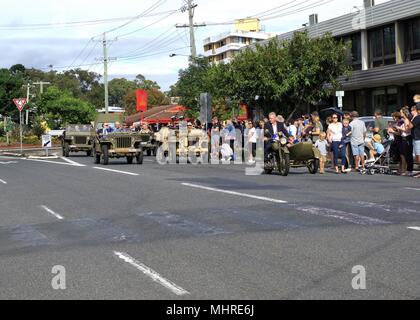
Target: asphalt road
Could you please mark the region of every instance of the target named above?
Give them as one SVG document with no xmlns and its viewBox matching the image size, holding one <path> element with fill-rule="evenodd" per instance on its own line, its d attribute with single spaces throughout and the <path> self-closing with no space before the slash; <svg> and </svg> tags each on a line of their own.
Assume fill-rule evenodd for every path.
<svg viewBox="0 0 420 320">
<path fill-rule="evenodd" d="M 420 180 L 386 175 L 364 176 L 358 174 L 314 176 L 296 168 L 289 177 L 271 176 L 249 176 L 245 174 L 246 167 L 240 165 L 210 166 L 174 165 L 160 166 L 151 158 L 147 158 L 143 166 L 126 164 L 122 161 L 113 161 L 110 166 L 94 165 L 91 158 L 75 156 L 70 163 L 63 159 L 31 160 L 0 157 L 0 299 L 226 299 L 231 300 L 254 299 L 420 299 Z M 366 290 L 353 290 L 354 266 L 363 266 L 366 271 Z M 64 266 L 66 290 L 54 290 L 52 284 L 54 266 Z"/>
</svg>

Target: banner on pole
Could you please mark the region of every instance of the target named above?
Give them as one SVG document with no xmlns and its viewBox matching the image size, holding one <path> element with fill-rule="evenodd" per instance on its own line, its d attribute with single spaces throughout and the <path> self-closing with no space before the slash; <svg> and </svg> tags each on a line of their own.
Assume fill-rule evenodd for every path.
<svg viewBox="0 0 420 320">
<path fill-rule="evenodd" d="M 136 90 L 136 110 L 139 112 L 146 112 L 148 109 L 148 92 L 144 90 Z"/>
</svg>

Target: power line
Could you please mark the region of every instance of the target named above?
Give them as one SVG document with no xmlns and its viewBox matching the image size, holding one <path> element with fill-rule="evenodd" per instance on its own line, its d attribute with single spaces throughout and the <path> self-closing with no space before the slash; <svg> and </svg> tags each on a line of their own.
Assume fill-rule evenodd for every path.
<svg viewBox="0 0 420 320">
<path fill-rule="evenodd" d="M 331 2 L 336 1 L 334 0 L 321 0 L 314 3 L 309 6 L 300 8 L 293 11 L 269 17 L 268 17 L 261 19 L 261 21 L 265 21 L 279 18 L 280 17 L 288 16 L 294 14 L 312 9 L 317 7 L 322 6 Z"/>
<path fill-rule="evenodd" d="M 259 17 L 276 10 L 284 7 L 290 4 L 297 2 L 299 0 L 294 0 L 279 6 L 262 12 L 255 14 L 255 16 Z"/>
<path fill-rule="evenodd" d="M 169 38 L 166 43 L 162 44 L 159 49 L 165 48 L 174 43 L 178 42 L 180 39 L 176 34 L 176 36 L 169 40 Z M 157 49 L 151 48 L 149 48 L 139 52 L 138 54 L 132 55 L 124 56 L 121 58 L 130 57 L 137 57 L 141 56 L 150 52 L 154 52 L 152 51 Z"/>
<path fill-rule="evenodd" d="M 88 47 L 89 45 L 93 40 L 93 38 L 91 38 L 87 43 L 80 53 L 79 53 L 70 65 L 70 69 L 72 67 L 83 54 Z"/>
<path fill-rule="evenodd" d="M 143 46 L 134 50 L 132 50 L 126 53 L 126 55 L 129 55 L 139 51 L 141 52 L 146 50 L 153 46 L 156 46 L 170 38 L 176 33 L 177 33 L 177 29 L 176 28 L 173 32 L 166 36 L 162 38 L 162 37 L 174 28 L 174 26 L 171 26 L 170 28 L 155 38 L 148 42 Z"/>
<path fill-rule="evenodd" d="M 93 26 L 103 24 L 107 24 L 114 23 L 122 21 L 131 20 L 136 18 L 139 16 L 132 16 L 128 17 L 124 17 L 95 20 L 79 21 L 70 22 L 52 23 L 32 24 L 20 25 L 16 26 L 4 25 L 0 26 L 0 30 L 9 31 L 27 31 L 48 29 L 59 28 L 76 28 L 88 26 L 92 25 Z M 146 18 L 151 17 L 168 14 L 174 10 L 169 10 L 171 11 L 167 11 L 152 13 L 144 14 L 142 17 Z"/>
<path fill-rule="evenodd" d="M 300 8 L 297 8 L 291 11 L 285 12 L 281 14 L 272 16 L 268 15 L 264 15 L 260 17 L 256 15 L 252 17 L 256 18 L 260 18 L 261 21 L 271 20 L 274 19 L 281 17 L 289 16 L 293 14 L 301 12 L 321 6 L 334 1 L 336 0 L 321 0 L 307 5 Z M 236 23 L 235 19 L 230 21 L 222 22 L 207 22 L 204 24 L 208 26 L 227 25 L 231 25 Z M 270 14 L 273 14 L 292 9 L 307 2 L 307 0 L 304 1 L 291 7 L 281 9 L 276 11 Z M 278 7 L 267 11 L 265 12 L 271 11 L 278 8 Z M 284 5 L 288 5 L 292 3 L 291 1 L 290 3 Z"/>
<path fill-rule="evenodd" d="M 133 18 L 127 22 L 119 26 L 104 32 L 105 33 L 110 33 L 118 30 L 134 22 L 143 17 L 168 1 L 169 0 L 159 0 L 156 2 L 150 7 L 144 11 L 140 14 Z"/>
<path fill-rule="evenodd" d="M 182 47 L 176 48 L 175 49 L 158 52 L 147 54 L 142 55 L 134 57 L 130 57 L 118 59 L 117 60 L 116 62 L 122 61 L 137 60 L 137 59 L 147 57 L 159 55 L 176 51 L 188 48 L 190 48 L 190 46 L 186 46 Z"/>
<path fill-rule="evenodd" d="M 119 38 L 125 37 L 131 35 L 140 31 L 142 31 L 149 27 L 154 25 L 166 19 L 171 16 L 180 11 L 181 10 L 174 10 L 173 12 L 162 18 L 156 21 L 145 26 L 130 32 L 123 34 L 116 37 Z"/>
</svg>

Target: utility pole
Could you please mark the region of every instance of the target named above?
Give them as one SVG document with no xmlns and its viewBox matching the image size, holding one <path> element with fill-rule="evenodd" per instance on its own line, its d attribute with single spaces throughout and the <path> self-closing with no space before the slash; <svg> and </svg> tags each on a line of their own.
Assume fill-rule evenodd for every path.
<svg viewBox="0 0 420 320">
<path fill-rule="evenodd" d="M 44 92 L 44 85 L 48 85 L 52 84 L 50 82 L 46 82 L 40 81 L 41 82 L 36 82 L 32 84 L 35 85 L 39 85 L 40 87 L 40 93 L 43 94 Z"/>
<path fill-rule="evenodd" d="M 195 60 L 197 56 L 197 52 L 195 39 L 194 26 L 194 19 L 195 7 L 198 6 L 194 4 L 193 5 L 192 0 L 188 0 L 189 18 L 190 37 L 191 53 L 192 60 Z"/>
<path fill-rule="evenodd" d="M 109 112 L 109 98 L 108 79 L 108 50 L 107 46 L 106 33 L 104 33 L 103 36 L 103 42 L 104 70 L 104 78 L 105 98 L 105 109 L 107 115 Z"/>
<path fill-rule="evenodd" d="M 187 25 L 176 25 L 176 28 L 189 28 L 190 30 L 190 38 L 191 56 L 191 60 L 194 61 L 197 57 L 197 51 L 195 37 L 195 32 L 194 28 L 199 27 L 203 27 L 207 26 L 205 24 L 201 24 L 199 25 L 194 23 L 195 7 L 196 9 L 197 5 L 193 3 L 193 0 L 186 0 L 187 2 L 188 11 L 189 19 L 189 24 Z M 184 6 L 183 11 L 186 11 L 186 8 Z"/>
<path fill-rule="evenodd" d="M 101 42 L 103 46 L 103 56 L 102 58 L 98 58 L 95 60 L 103 61 L 104 65 L 104 82 L 105 110 L 107 115 L 109 112 L 109 92 L 108 73 L 109 61 L 112 61 L 117 59 L 108 57 L 108 48 L 110 43 L 116 41 L 117 41 L 117 39 L 111 40 L 113 41 L 108 41 L 106 37 L 106 33 L 104 33 L 103 36 L 102 40 L 98 41 Z"/>
<path fill-rule="evenodd" d="M 31 87 L 32 87 L 34 86 L 29 83 L 26 85 L 23 86 L 26 87 L 27 91 L 27 95 L 26 100 L 28 105 L 29 102 L 31 97 L 30 92 Z M 26 109 L 25 116 L 26 114 L 25 124 L 28 125 L 29 123 L 29 109 Z"/>
</svg>

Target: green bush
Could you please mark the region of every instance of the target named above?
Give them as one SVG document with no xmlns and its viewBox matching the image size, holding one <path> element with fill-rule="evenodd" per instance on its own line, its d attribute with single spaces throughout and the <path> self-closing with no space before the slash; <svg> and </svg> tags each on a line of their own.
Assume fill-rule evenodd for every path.
<svg viewBox="0 0 420 320">
<path fill-rule="evenodd" d="M 29 144 L 33 145 L 40 144 L 40 140 L 37 136 L 33 135 L 29 136 L 27 136 L 23 137 L 23 143 L 25 144 Z"/>
</svg>

